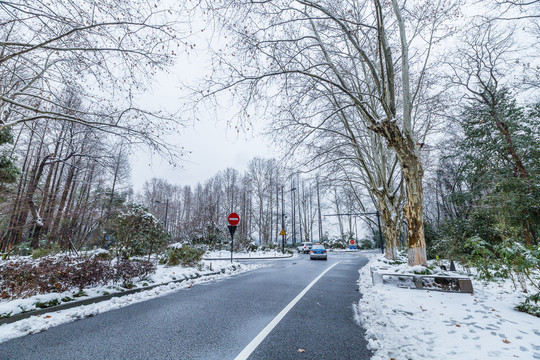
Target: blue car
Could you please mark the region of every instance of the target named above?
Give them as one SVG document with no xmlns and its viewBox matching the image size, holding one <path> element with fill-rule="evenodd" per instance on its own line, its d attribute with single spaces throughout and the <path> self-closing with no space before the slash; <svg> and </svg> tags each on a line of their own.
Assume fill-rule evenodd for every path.
<svg viewBox="0 0 540 360">
<path fill-rule="evenodd" d="M 314 244 L 316 245 L 313 245 L 310 251 L 310 258 L 311 260 L 316 259 L 320 259 L 327 260 L 327 252 L 324 246 L 325 245 L 318 244 Z"/>
</svg>

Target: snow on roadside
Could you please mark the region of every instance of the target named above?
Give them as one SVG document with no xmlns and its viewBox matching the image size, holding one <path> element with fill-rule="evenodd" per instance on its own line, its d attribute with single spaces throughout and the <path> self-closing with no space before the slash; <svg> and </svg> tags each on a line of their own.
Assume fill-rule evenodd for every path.
<svg viewBox="0 0 540 360">
<path fill-rule="evenodd" d="M 233 258 L 251 258 L 255 259 L 260 258 L 283 258 L 281 257 L 291 258 L 291 254 L 282 254 L 281 251 L 270 251 L 266 251 L 244 252 L 233 252 Z M 231 254 L 230 251 L 222 250 L 218 251 L 205 252 L 204 259 L 221 258 L 226 259 L 230 259 Z M 292 257 L 297 257 L 297 254 L 293 254 Z"/>
<path fill-rule="evenodd" d="M 180 289 L 191 287 L 195 284 L 199 284 L 219 279 L 264 267 L 264 264 L 232 264 L 226 261 L 203 261 L 203 271 L 193 268 L 169 267 L 159 265 L 157 271 L 150 278 L 142 283 L 150 285 L 165 284 L 154 288 L 137 293 L 119 297 L 93 304 L 80 306 L 68 309 L 35 316 L 8 324 L 0 325 L 0 343 L 18 337 L 47 330 L 48 328 L 79 319 L 91 316 L 169 294 Z M 72 296 L 70 292 L 39 295 L 24 299 L 0 302 L 0 314 L 12 312 L 13 314 L 34 309 L 36 301 L 45 302 L 67 296 Z M 81 299 L 87 299 L 109 293 L 125 290 L 117 286 L 103 286 L 84 290 L 87 295 Z M 212 275 L 177 283 L 170 282 L 198 274 L 204 274 L 223 270 L 223 274 Z"/>
<path fill-rule="evenodd" d="M 373 351 L 373 360 L 457 359 L 484 359 L 488 358 L 509 359 L 540 359 L 540 320 L 534 316 L 518 312 L 514 308 L 522 299 L 523 295 L 514 289 L 511 281 L 486 283 L 472 279 L 474 294 L 442 292 L 401 288 L 391 284 L 372 285 L 370 267 L 388 265 L 382 262 L 382 255 L 366 254 L 370 258 L 370 262 L 360 270 L 359 288 L 363 296 L 355 307 L 355 318 L 366 331 L 365 336 L 368 342 L 368 348 Z"/>
</svg>

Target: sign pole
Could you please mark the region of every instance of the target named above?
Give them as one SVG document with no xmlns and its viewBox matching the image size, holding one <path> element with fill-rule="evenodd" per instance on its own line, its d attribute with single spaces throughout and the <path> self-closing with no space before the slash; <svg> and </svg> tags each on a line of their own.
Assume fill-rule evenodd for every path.
<svg viewBox="0 0 540 360">
<path fill-rule="evenodd" d="M 234 234 L 236 230 L 237 226 L 235 225 L 228 225 L 229 230 L 231 237 L 231 264 L 233 261 L 233 250 L 234 238 Z"/>
<path fill-rule="evenodd" d="M 237 226 L 239 222 L 239 218 L 238 214 L 234 213 L 230 213 L 228 217 L 228 221 L 230 225 L 228 225 L 228 227 L 231 237 L 231 264 L 233 261 L 233 256 L 234 234 L 237 228 Z"/>
</svg>

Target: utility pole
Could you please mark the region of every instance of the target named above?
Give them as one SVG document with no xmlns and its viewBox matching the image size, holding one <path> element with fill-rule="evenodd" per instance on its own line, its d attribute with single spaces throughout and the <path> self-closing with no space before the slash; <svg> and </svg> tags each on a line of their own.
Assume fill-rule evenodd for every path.
<svg viewBox="0 0 540 360">
<path fill-rule="evenodd" d="M 296 244 L 296 229 L 295 225 L 296 209 L 295 210 L 296 198 L 295 193 L 296 187 L 293 186 L 291 189 L 292 199 L 292 242 L 294 247 Z M 294 181 L 293 184 L 294 186 Z"/>
<path fill-rule="evenodd" d="M 322 226 L 321 205 L 320 200 L 320 198 L 319 177 L 317 175 L 316 180 L 317 200 L 318 221 L 318 223 L 319 242 L 322 242 L 323 233 Z"/>
<path fill-rule="evenodd" d="M 300 194 L 300 189 L 299 187 L 298 196 L 298 204 L 299 228 L 299 232 L 300 242 L 303 242 L 302 223 L 302 214 Z M 297 177 L 297 182 L 300 187 L 299 178 L 300 177 Z"/>
<path fill-rule="evenodd" d="M 281 196 L 282 208 L 281 206 L 282 214 L 282 252 L 284 255 L 285 236 L 285 229 L 284 216 L 285 218 L 284 209 L 284 187 L 282 184 L 281 191 Z"/>
</svg>

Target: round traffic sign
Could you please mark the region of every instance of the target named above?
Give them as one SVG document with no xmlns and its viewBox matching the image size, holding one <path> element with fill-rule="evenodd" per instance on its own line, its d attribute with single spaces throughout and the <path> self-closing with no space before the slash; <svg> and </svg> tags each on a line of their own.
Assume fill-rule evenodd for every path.
<svg viewBox="0 0 540 360">
<path fill-rule="evenodd" d="M 230 225 L 236 226 L 239 222 L 239 217 L 237 213 L 231 213 L 228 217 L 228 221 Z"/>
<path fill-rule="evenodd" d="M 355 244 L 355 240 L 354 239 L 350 239 L 350 244 L 353 245 Z"/>
</svg>

